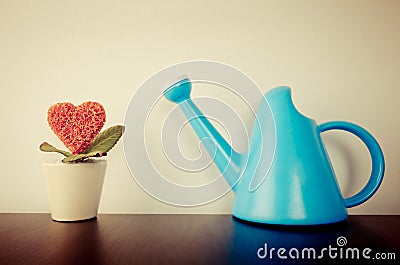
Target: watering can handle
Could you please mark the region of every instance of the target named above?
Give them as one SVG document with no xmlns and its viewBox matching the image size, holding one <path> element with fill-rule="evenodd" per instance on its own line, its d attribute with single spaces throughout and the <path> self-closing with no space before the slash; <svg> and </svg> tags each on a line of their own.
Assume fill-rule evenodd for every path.
<svg viewBox="0 0 400 265">
<path fill-rule="evenodd" d="M 371 175 L 368 182 L 362 190 L 358 193 L 350 197 L 345 199 L 345 203 L 347 208 L 353 207 L 363 203 L 371 197 L 376 191 L 379 187 L 382 181 L 384 173 L 385 167 L 384 157 L 381 149 L 377 141 L 368 131 L 357 125 L 349 122 L 337 121 L 333 121 L 319 125 L 320 131 L 321 132 L 334 129 L 347 131 L 355 135 L 361 139 L 367 147 L 370 153 L 372 162 L 372 168 Z"/>
</svg>

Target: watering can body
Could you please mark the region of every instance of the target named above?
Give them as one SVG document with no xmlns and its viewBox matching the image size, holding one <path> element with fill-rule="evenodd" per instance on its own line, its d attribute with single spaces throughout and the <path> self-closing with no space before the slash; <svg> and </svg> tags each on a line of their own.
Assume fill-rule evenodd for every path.
<svg viewBox="0 0 400 265">
<path fill-rule="evenodd" d="M 313 120 L 299 113 L 292 102 L 290 87 L 277 87 L 266 93 L 261 100 L 257 111 L 250 140 L 249 150 L 244 153 L 236 153 L 205 117 L 190 98 L 191 83 L 189 79 L 184 79 L 170 87 L 164 94 L 169 100 L 178 103 L 184 113 L 200 139 L 210 138 L 214 142 L 202 141 L 206 148 L 213 157 L 215 163 L 230 185 L 235 193 L 232 212 L 235 217 L 252 222 L 285 225 L 310 225 L 334 223 L 347 219 L 347 208 L 363 203 L 375 193 L 382 181 L 384 170 L 384 158 L 379 144 L 371 134 L 359 126 L 349 122 L 330 122 L 319 125 Z M 372 163 L 372 170 L 370 178 L 367 184 L 358 194 L 346 199 L 341 194 L 334 171 L 321 138 L 321 132 L 332 129 L 345 130 L 358 136 L 366 145 L 371 155 Z"/>
</svg>

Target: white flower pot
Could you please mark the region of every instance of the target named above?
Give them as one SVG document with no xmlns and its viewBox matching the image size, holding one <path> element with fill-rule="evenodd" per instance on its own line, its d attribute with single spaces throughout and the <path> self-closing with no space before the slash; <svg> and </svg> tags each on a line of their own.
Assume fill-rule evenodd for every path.
<svg viewBox="0 0 400 265">
<path fill-rule="evenodd" d="M 106 170 L 107 164 L 107 160 L 92 160 L 82 163 L 45 162 L 43 166 L 47 184 L 48 196 L 51 212 L 52 219 L 56 221 L 77 221 L 90 219 L 97 216 L 98 209 Z"/>
</svg>

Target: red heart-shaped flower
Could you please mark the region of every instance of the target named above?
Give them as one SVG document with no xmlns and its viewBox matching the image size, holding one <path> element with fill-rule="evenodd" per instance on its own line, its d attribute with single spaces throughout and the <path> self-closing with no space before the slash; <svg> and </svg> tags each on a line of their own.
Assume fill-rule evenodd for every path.
<svg viewBox="0 0 400 265">
<path fill-rule="evenodd" d="M 94 102 L 85 102 L 77 107 L 70 103 L 59 103 L 51 106 L 48 111 L 48 122 L 52 130 L 70 151 L 74 154 L 82 153 L 86 150 L 102 128 L 106 119 L 105 111 L 101 104 Z"/>
</svg>

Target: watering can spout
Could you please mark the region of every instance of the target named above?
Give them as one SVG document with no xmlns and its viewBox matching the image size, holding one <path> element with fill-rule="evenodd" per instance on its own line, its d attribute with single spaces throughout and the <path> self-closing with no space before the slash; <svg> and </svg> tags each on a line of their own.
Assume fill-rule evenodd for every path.
<svg viewBox="0 0 400 265">
<path fill-rule="evenodd" d="M 237 153 L 227 142 L 224 138 L 214 127 L 207 118 L 190 98 L 191 88 L 191 81 L 187 78 L 185 78 L 167 88 L 164 92 L 164 96 L 170 101 L 178 104 L 184 114 L 196 133 L 219 170 L 223 175 L 229 184 L 233 189 L 239 178 L 241 170 L 241 154 Z"/>
</svg>

